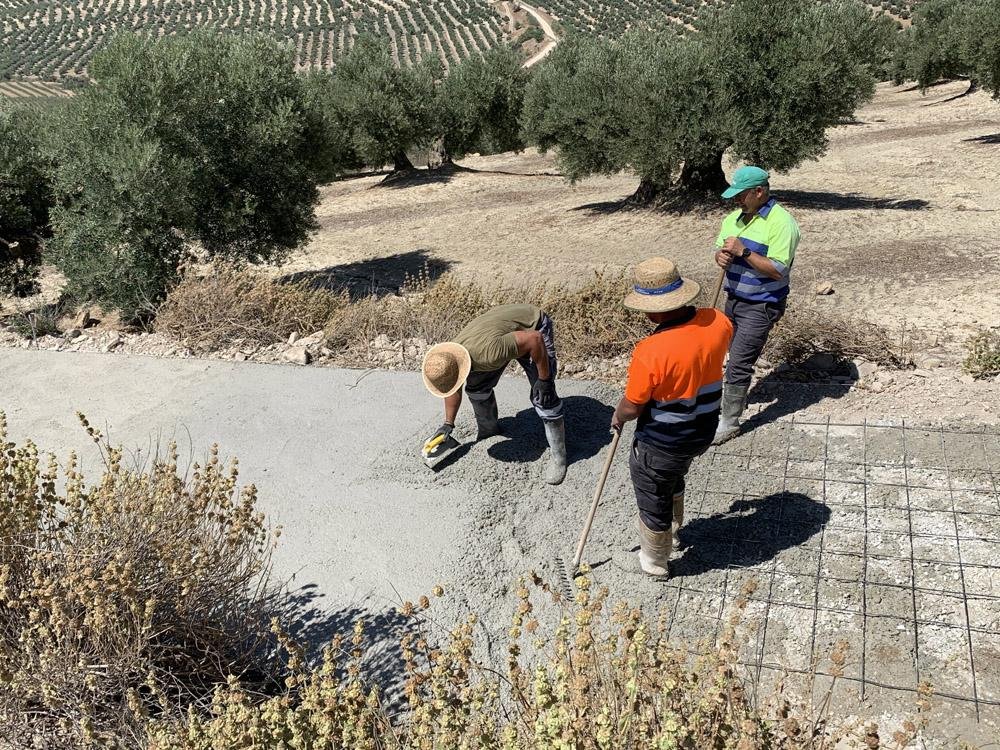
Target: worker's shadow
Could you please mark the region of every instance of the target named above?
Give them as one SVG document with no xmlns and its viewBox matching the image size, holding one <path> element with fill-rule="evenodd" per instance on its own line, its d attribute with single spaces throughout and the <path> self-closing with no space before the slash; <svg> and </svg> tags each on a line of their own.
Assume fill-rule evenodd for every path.
<svg viewBox="0 0 1000 750">
<path fill-rule="evenodd" d="M 594 456 L 611 441 L 610 424 L 613 408 L 589 396 L 570 396 L 563 399 L 568 465 Z M 542 456 L 548 447 L 542 422 L 532 407 L 520 411 L 512 417 L 501 417 L 500 423 L 503 439 L 489 446 L 486 452 L 496 460 L 509 463 L 526 463 L 535 461 Z"/>
<path fill-rule="evenodd" d="M 828 506 L 800 493 L 782 492 L 755 499 L 743 499 L 733 502 L 726 511 L 708 516 L 691 519 L 682 528 L 680 536 L 684 552 L 680 558 L 671 562 L 672 577 L 694 576 L 716 569 L 752 567 L 771 560 L 782 551 L 803 544 L 823 528 L 832 513 Z"/>
<path fill-rule="evenodd" d="M 741 434 L 745 434 L 758 426 L 774 422 L 783 417 L 808 408 L 825 399 L 838 399 L 850 392 L 852 386 L 860 378 L 857 369 L 852 362 L 835 358 L 825 353 L 819 353 L 792 367 L 778 369 L 769 373 L 755 383 L 748 395 L 748 404 L 766 404 L 760 411 L 742 422 Z"/>
</svg>

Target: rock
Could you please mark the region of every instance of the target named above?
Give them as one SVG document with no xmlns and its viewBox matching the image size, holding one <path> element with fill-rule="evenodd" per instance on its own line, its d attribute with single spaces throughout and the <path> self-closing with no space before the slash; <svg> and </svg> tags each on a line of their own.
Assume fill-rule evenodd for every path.
<svg viewBox="0 0 1000 750">
<path fill-rule="evenodd" d="M 282 359 L 288 362 L 301 365 L 308 365 L 311 360 L 311 355 L 306 347 L 300 345 L 288 348 L 282 355 Z"/>
<path fill-rule="evenodd" d="M 104 346 L 102 347 L 102 351 L 106 353 L 110 352 L 122 343 L 122 338 L 119 333 L 114 333 Z"/>
<path fill-rule="evenodd" d="M 853 361 L 854 366 L 857 371 L 859 380 L 873 376 L 878 370 L 878 366 L 875 364 L 864 360 L 858 359 Z"/>
<path fill-rule="evenodd" d="M 307 346 L 315 346 L 323 343 L 325 339 L 325 332 L 321 330 L 313 333 L 299 340 L 298 343 Z"/>
<path fill-rule="evenodd" d="M 293 331 L 289 336 L 287 342 L 289 346 L 296 344 L 299 338 L 298 333 Z"/>
<path fill-rule="evenodd" d="M 925 369 L 918 368 L 913 370 L 910 374 L 915 377 L 923 378 L 927 378 L 931 375 L 930 371 Z"/>
<path fill-rule="evenodd" d="M 82 332 L 79 328 L 75 327 L 68 330 L 64 333 L 64 338 L 68 340 L 74 340 L 82 335 Z"/>
<path fill-rule="evenodd" d="M 814 290 L 815 294 L 820 296 L 831 295 L 834 293 L 834 289 L 832 285 L 828 282 L 820 282 L 815 285 Z"/>
<path fill-rule="evenodd" d="M 233 356 L 233 360 L 243 362 L 247 361 L 248 357 L 246 353 L 241 351 L 242 352 L 236 352 Z"/>
<path fill-rule="evenodd" d="M 381 334 L 372 341 L 373 348 L 380 349 L 388 349 L 392 348 L 392 342 L 386 334 Z"/>
<path fill-rule="evenodd" d="M 941 367 L 943 364 L 942 360 L 933 356 L 929 356 L 919 361 L 919 366 L 923 369 L 928 370 Z"/>
<path fill-rule="evenodd" d="M 774 367 L 772 363 L 768 360 L 761 357 L 756 361 L 756 367 L 762 370 L 770 370 Z"/>
<path fill-rule="evenodd" d="M 86 328 L 91 322 L 91 313 L 89 308 L 85 307 L 80 310 L 75 318 L 74 317 L 73 327 L 81 330 Z"/>
</svg>

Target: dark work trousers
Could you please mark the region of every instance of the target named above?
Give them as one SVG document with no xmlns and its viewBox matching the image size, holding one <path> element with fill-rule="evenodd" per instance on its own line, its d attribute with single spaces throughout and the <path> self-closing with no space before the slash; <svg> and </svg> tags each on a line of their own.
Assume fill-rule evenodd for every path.
<svg viewBox="0 0 1000 750">
<path fill-rule="evenodd" d="M 485 372 L 470 372 L 466 382 L 465 390 L 471 401 L 488 401 L 494 398 L 494 390 L 507 367 Z M 548 357 L 551 379 L 555 381 L 558 365 L 554 341 L 554 329 L 552 320 L 543 312 L 535 329 L 541 333 Z M 538 415 L 543 421 L 554 421 L 563 418 L 563 403 L 558 397 L 556 402 L 551 408 L 545 409 L 533 399 L 532 403 Z M 527 377 L 531 388 L 538 379 L 538 369 L 528 354 L 517 359 Z"/>
<path fill-rule="evenodd" d="M 685 486 L 685 476 L 692 462 L 700 454 L 688 455 L 675 454 L 643 441 L 634 440 L 630 454 L 629 466 L 640 517 L 645 526 L 656 533 L 670 530 L 673 520 L 680 526 L 683 522 L 683 508 L 674 509 L 674 498 L 683 494 Z"/>
<path fill-rule="evenodd" d="M 735 386 L 750 386 L 755 364 L 765 345 L 770 331 L 785 312 L 786 301 L 776 302 L 748 302 L 729 295 L 725 308 L 725 312 L 735 328 L 730 346 L 725 374 L 725 383 Z"/>
</svg>

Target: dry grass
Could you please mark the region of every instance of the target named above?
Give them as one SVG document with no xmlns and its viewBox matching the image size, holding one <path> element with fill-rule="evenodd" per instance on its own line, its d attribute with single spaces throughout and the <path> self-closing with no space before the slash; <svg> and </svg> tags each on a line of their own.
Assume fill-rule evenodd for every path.
<svg viewBox="0 0 1000 750">
<path fill-rule="evenodd" d="M 798 364 L 819 353 L 829 353 L 842 360 L 862 359 L 889 368 L 901 369 L 912 365 L 907 338 L 902 334 L 895 336 L 884 327 L 858 318 L 803 306 L 797 306 L 793 303 L 770 334 L 764 355 L 773 363 Z"/>
<path fill-rule="evenodd" d="M 554 321 L 560 362 L 581 369 L 594 362 L 627 358 L 636 342 L 652 330 L 645 316 L 627 310 L 620 304 L 631 283 L 624 273 L 596 273 L 584 285 L 489 285 L 462 280 L 449 272 L 434 280 L 425 272 L 406 279 L 398 295 L 373 294 L 351 301 L 346 290 L 328 291 L 277 282 L 257 272 L 222 266 L 207 276 L 185 278 L 171 293 L 158 316 L 156 327 L 200 351 L 222 350 L 246 342 L 263 345 L 285 341 L 293 331 L 305 336 L 321 329 L 335 365 L 365 367 L 388 366 L 384 348 L 391 347 L 400 353 L 391 359 L 392 366 L 416 369 L 428 344 L 451 339 L 471 319 L 497 304 L 531 303 L 546 311 Z M 912 340 L 891 333 L 888 329 L 865 320 L 793 304 L 769 338 L 766 356 L 773 363 L 801 363 L 817 353 L 829 353 L 842 360 L 861 358 L 888 368 L 904 368 L 912 364 L 908 349 Z"/>
<path fill-rule="evenodd" d="M 125 467 L 123 451 L 104 444 L 99 433 L 82 420 L 87 432 L 102 448 L 106 466 L 97 484 L 86 484 L 72 455 L 61 475 L 53 457 L 44 462 L 32 442 L 19 446 L 7 441 L 5 417 L 0 412 L 0 725 L 9 747 L 141 747 L 150 715 L 167 716 L 208 697 L 213 687 L 231 675 L 268 674 L 270 659 L 260 647 L 268 635 L 265 609 L 270 540 L 252 487 L 237 491 L 237 466 L 222 466 L 214 449 L 205 467 L 195 467 L 188 482 L 178 476 L 175 451 L 145 469 Z"/>
<path fill-rule="evenodd" d="M 287 340 L 291 334 L 308 335 L 323 329 L 332 316 L 347 304 L 348 296 L 309 288 L 302 284 L 285 284 L 277 283 L 259 271 L 238 268 L 219 264 L 206 276 L 186 275 L 172 290 L 156 317 L 156 330 L 173 336 L 197 351 L 213 351 L 241 342 L 265 345 Z"/>
<path fill-rule="evenodd" d="M 986 378 L 1000 376 L 1000 328 L 993 328 L 981 331 L 969 340 L 967 346 L 967 355 L 963 363 L 963 368 L 965 372 L 977 378 Z"/>
<path fill-rule="evenodd" d="M 739 674 L 738 654 L 744 643 L 739 626 L 754 584 L 744 588 L 719 640 L 697 657 L 664 637 L 665 624 L 649 622 L 638 609 L 609 603 L 607 590 L 592 593 L 590 580 L 582 575 L 574 603 L 565 607 L 556 594 L 557 622 L 547 630 L 536 617 L 537 596 L 551 593 L 541 581 L 518 584 L 518 603 L 510 627 L 506 671 L 502 674 L 477 663 L 476 618 L 472 614 L 438 645 L 422 631 L 403 637 L 402 646 L 405 662 L 407 706 L 394 716 L 383 704 L 379 690 L 365 681 L 361 666 L 364 649 L 364 624 L 358 622 L 352 635 L 335 638 L 317 668 L 303 667 L 292 675 L 288 693 L 260 702 L 234 682 L 217 691 L 208 715 L 191 714 L 185 723 L 159 722 L 153 730 L 152 750 L 197 750 L 292 746 L 306 750 L 347 747 L 363 750 L 441 749 L 520 750 L 651 748 L 830 750 L 849 736 L 871 749 L 908 747 L 919 731 L 923 718 L 907 721 L 886 739 L 873 724 L 837 727 L 828 714 L 830 690 L 815 703 L 802 703 L 779 691 L 766 704 L 756 705 Z M 848 660 L 848 645 L 841 641 L 829 657 L 828 673 L 839 679 Z M 422 620 L 431 602 L 424 596 L 418 604 L 404 603 L 402 613 Z M 926 711 L 928 689 L 923 687 L 914 710 Z"/>
</svg>

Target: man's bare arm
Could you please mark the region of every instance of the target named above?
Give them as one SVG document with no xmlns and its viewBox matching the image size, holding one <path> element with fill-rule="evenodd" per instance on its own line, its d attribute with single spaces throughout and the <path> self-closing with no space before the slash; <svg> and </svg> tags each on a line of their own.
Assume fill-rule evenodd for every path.
<svg viewBox="0 0 1000 750">
<path fill-rule="evenodd" d="M 537 369 L 539 377 L 543 380 L 551 380 L 549 361 L 542 334 L 536 330 L 529 331 L 514 331 L 519 357 L 529 354 Z"/>
</svg>

